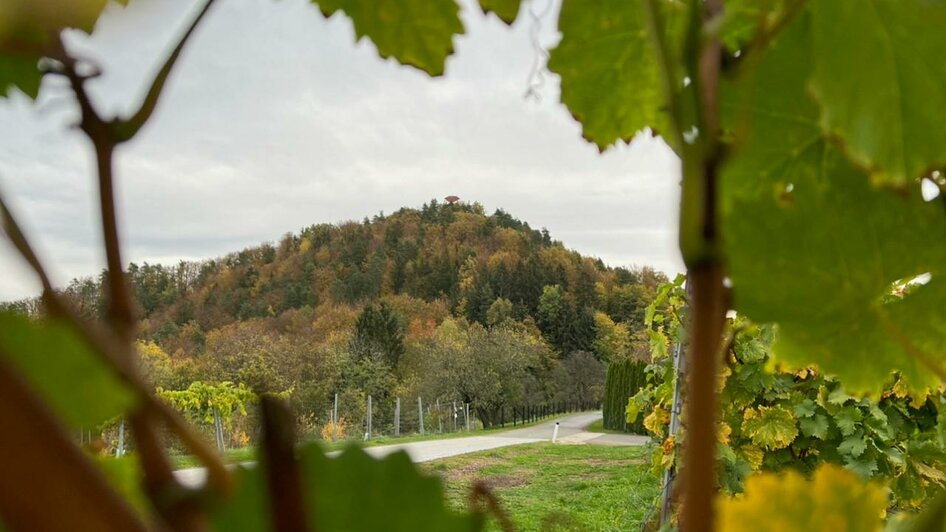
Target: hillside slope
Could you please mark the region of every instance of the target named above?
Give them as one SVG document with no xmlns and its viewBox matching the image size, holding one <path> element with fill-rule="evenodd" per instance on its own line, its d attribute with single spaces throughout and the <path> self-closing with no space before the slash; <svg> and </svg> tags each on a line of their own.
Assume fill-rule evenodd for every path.
<svg viewBox="0 0 946 532">
<path fill-rule="evenodd" d="M 544 230 L 535 230 L 501 210 L 487 216 L 479 204 L 444 204 L 433 201 L 419 209 L 406 208 L 359 222 L 313 225 L 272 244 L 264 244 L 204 262 L 182 262 L 175 266 L 130 264 L 128 275 L 138 302 L 140 350 L 146 371 L 157 387 L 182 390 L 195 381 L 243 383 L 257 391 L 288 391 L 299 412 L 318 425 L 323 424 L 330 399 L 342 393 L 349 419 L 363 418 L 364 400 L 370 394 L 380 407 L 397 395 L 473 403 L 479 417 L 487 423 L 506 405 L 562 400 L 588 403 L 598 400 L 607 362 L 645 354 L 646 342 L 638 338 L 645 309 L 665 276 L 648 268 L 614 268 L 565 248 Z M 64 290 L 84 315 L 94 320 L 104 314 L 103 287 L 98 279 L 76 280 Z M 35 300 L 6 305 L 15 309 L 36 311 Z"/>
</svg>

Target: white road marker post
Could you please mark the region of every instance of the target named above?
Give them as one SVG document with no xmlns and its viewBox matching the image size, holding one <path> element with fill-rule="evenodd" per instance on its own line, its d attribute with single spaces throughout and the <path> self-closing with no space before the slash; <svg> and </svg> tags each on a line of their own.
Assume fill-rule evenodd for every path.
<svg viewBox="0 0 946 532">
<path fill-rule="evenodd" d="M 559 422 L 555 422 L 552 439 L 552 443 L 556 443 L 558 434 L 560 424 Z"/>
<path fill-rule="evenodd" d="M 119 427 L 118 444 L 116 454 L 117 457 L 123 457 L 125 453 L 125 420 L 123 416 Z"/>
</svg>

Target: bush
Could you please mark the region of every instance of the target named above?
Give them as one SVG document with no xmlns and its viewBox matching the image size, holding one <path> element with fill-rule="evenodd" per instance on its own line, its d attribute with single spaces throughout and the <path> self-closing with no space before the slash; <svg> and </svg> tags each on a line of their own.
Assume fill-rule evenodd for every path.
<svg viewBox="0 0 946 532">
<path fill-rule="evenodd" d="M 628 361 L 609 364 L 605 387 L 605 395 L 603 407 L 603 421 L 605 429 L 622 431 L 643 434 L 645 430 L 640 419 L 631 424 L 626 423 L 626 409 L 629 398 L 637 393 L 644 386 L 646 377 L 645 373 L 646 363 L 639 361 Z"/>
</svg>

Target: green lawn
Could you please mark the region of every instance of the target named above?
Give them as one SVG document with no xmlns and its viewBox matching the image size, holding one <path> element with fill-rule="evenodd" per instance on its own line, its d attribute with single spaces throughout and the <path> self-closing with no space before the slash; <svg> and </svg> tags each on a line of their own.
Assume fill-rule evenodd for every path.
<svg viewBox="0 0 946 532">
<path fill-rule="evenodd" d="M 620 434 L 628 434 L 622 431 L 616 430 L 605 429 L 603 425 L 603 419 L 599 419 L 584 429 L 587 431 L 597 433 Z"/>
<path fill-rule="evenodd" d="M 515 446 L 440 460 L 420 465 L 424 469 L 440 474 L 444 478 L 448 499 L 456 508 L 466 508 L 470 483 L 476 479 L 483 479 L 495 490 L 519 531 L 624 531 L 638 529 L 659 493 L 658 481 L 650 474 L 647 454 L 642 447 L 618 447 L 540 443 Z M 491 523 L 489 530 L 499 530 L 495 523 Z"/>
</svg>

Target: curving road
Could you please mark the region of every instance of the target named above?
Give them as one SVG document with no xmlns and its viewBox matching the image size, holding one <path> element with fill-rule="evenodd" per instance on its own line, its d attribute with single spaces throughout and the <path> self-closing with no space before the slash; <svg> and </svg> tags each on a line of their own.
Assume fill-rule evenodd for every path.
<svg viewBox="0 0 946 532">
<path fill-rule="evenodd" d="M 477 436 L 412 442 L 364 448 L 365 452 L 378 458 L 399 451 L 405 451 L 414 462 L 424 462 L 442 458 L 515 445 L 548 441 L 552 439 L 556 422 L 559 423 L 558 441 L 564 443 L 606 445 L 643 445 L 649 441 L 648 437 L 634 435 L 593 433 L 584 431 L 586 427 L 602 417 L 601 411 L 552 417 L 546 422 L 519 429 L 513 429 L 485 436 Z M 185 485 L 195 487 L 202 485 L 206 478 L 206 470 L 202 468 L 192 468 L 174 471 L 176 476 Z M 335 451 L 328 454 L 335 455 L 339 451 Z"/>
</svg>

